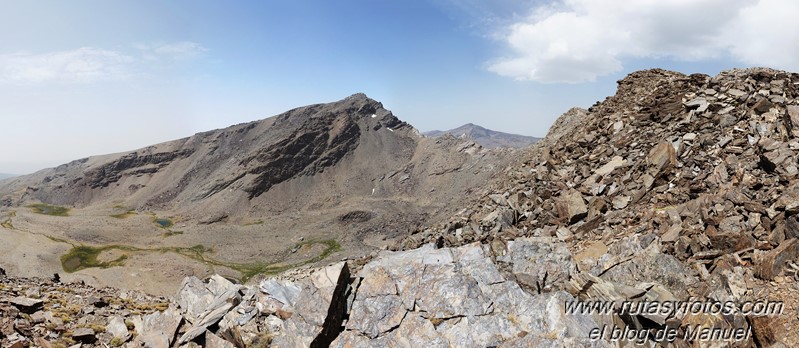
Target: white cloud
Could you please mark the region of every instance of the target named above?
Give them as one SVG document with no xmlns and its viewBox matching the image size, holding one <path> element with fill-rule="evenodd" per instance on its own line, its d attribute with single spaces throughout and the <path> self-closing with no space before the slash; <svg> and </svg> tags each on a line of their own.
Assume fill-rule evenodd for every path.
<svg viewBox="0 0 799 348">
<path fill-rule="evenodd" d="M 762 0 L 756 5 L 742 9 L 734 25 L 725 34 L 725 40 L 731 43 L 729 50 L 734 57 L 744 62 L 795 71 L 799 71 L 799 20 L 799 2 L 791 0 Z"/>
<path fill-rule="evenodd" d="M 183 60 L 194 58 L 208 50 L 198 43 L 184 41 L 175 43 L 145 46 L 141 45 L 135 47 L 141 50 L 133 54 L 93 47 L 83 47 L 73 50 L 49 52 L 36 54 L 32 53 L 18 53 L 0 54 L 0 83 L 26 84 L 45 83 L 55 82 L 60 83 L 88 83 L 102 81 L 126 79 L 151 69 L 162 58 L 173 60 Z"/>
<path fill-rule="evenodd" d="M 16 83 L 63 82 L 73 83 L 78 82 L 92 82 L 100 80 L 117 79 L 123 79 L 129 75 L 127 67 L 134 59 L 119 52 L 112 51 L 89 47 L 83 47 L 78 49 L 69 51 L 61 51 L 39 54 L 22 53 L 0 54 L 0 81 Z"/>
<path fill-rule="evenodd" d="M 187 41 L 183 41 L 181 42 L 151 45 L 145 44 L 135 46 L 143 52 L 145 59 L 152 60 L 156 60 L 163 58 L 179 60 L 194 58 L 209 50 L 198 43 Z"/>
<path fill-rule="evenodd" d="M 730 59 L 751 65 L 762 65 L 791 70 L 799 70 L 799 39 L 799 2 L 791 0 L 622 0 L 564 0 L 535 8 L 532 14 L 505 29 L 498 37 L 508 46 L 511 53 L 490 63 L 489 70 L 515 79 L 545 82 L 582 82 L 622 70 L 624 60 L 631 58 L 667 58 L 689 61 L 716 59 Z"/>
</svg>

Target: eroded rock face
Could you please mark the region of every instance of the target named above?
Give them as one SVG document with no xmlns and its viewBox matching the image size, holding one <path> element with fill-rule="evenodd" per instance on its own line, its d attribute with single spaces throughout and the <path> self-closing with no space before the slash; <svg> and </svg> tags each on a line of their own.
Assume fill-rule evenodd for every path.
<svg viewBox="0 0 799 348">
<path fill-rule="evenodd" d="M 504 255 L 496 257 L 497 261 L 509 265 L 517 283 L 532 292 L 539 293 L 563 289 L 571 274 L 576 270 L 572 259 L 572 255 L 564 243 L 553 243 L 550 238 L 533 237 L 535 238 L 520 238 L 507 243 L 508 252 Z"/>
<path fill-rule="evenodd" d="M 288 137 L 249 157 L 242 160 L 240 165 L 250 168 L 247 172 L 258 176 L 244 189 L 248 193 L 250 198 L 256 197 L 268 190 L 274 185 L 299 175 L 312 175 L 330 166 L 334 165 L 357 146 L 360 138 L 360 127 L 354 122 L 338 118 L 333 114 L 324 114 L 319 117 L 310 117 Z"/>
<path fill-rule="evenodd" d="M 515 282 L 504 277 L 490 256 L 487 245 L 471 244 L 463 247 L 435 249 L 431 244 L 412 251 L 382 254 L 364 266 L 356 276 L 357 288 L 355 292 L 349 319 L 344 330 L 332 346 L 339 347 L 372 346 L 376 347 L 421 344 L 428 346 L 450 347 L 455 346 L 497 346 L 505 343 L 510 344 L 520 337 L 529 337 L 525 342 L 588 341 L 588 333 L 596 324 L 591 317 L 566 315 L 563 309 L 565 302 L 574 298 L 562 291 L 540 294 L 527 292 Z M 520 270 L 530 270 L 538 257 L 543 257 L 552 250 L 564 250 L 552 242 L 519 240 L 518 247 L 510 247 L 506 255 Z M 559 266 L 568 271 L 568 260 Z"/>
<path fill-rule="evenodd" d="M 152 153 L 148 151 L 134 152 L 123 156 L 118 159 L 88 171 L 83 179 L 83 183 L 90 188 L 99 188 L 106 187 L 119 181 L 123 175 L 132 175 L 151 174 L 157 172 L 162 168 L 168 165 L 173 161 L 177 159 L 189 157 L 194 152 L 190 149 L 182 149 L 170 152 L 156 152 Z"/>
<path fill-rule="evenodd" d="M 294 283 L 300 290 L 294 298 L 288 300 L 289 304 L 293 309 L 293 314 L 285 320 L 279 334 L 273 341 L 277 347 L 327 347 L 339 333 L 343 321 L 349 311 L 347 297 L 351 292 L 349 268 L 346 263 L 342 262 L 316 270 L 309 277 Z"/>
</svg>

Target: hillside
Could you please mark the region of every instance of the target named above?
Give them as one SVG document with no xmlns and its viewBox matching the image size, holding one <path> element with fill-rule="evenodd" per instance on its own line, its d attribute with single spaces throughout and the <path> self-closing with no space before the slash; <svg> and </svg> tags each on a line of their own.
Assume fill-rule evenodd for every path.
<svg viewBox="0 0 799 348">
<path fill-rule="evenodd" d="M 144 148 L 132 152 L 84 158 L 55 168 L 16 178 L 0 187 L 5 206 L 18 205 L 31 201 L 39 201 L 51 204 L 85 207 L 111 202 L 140 209 L 169 209 L 190 212 L 199 211 L 204 215 L 217 211 L 247 212 L 244 206 L 267 211 L 294 209 L 321 202 L 298 202 L 293 197 L 313 194 L 323 189 L 325 196 L 371 195 L 373 187 L 378 197 L 408 190 L 407 186 L 383 181 L 398 170 L 412 172 L 402 167 L 410 163 L 415 155 L 428 156 L 428 150 L 415 129 L 395 117 L 378 102 L 359 94 L 335 103 L 312 105 L 295 109 L 268 119 L 234 126 Z M 303 178 L 316 178 L 313 183 L 307 182 L 297 185 Z"/>
<path fill-rule="evenodd" d="M 619 81 L 617 93 L 585 110 L 574 108 L 560 117 L 543 140 L 515 157 L 508 168 L 473 193 L 474 201 L 463 201 L 456 215 L 413 230 L 411 235 L 385 250 L 319 267 L 302 267 L 247 285 L 234 284 L 221 277 L 186 277 L 165 311 L 150 311 L 161 302 L 153 298 L 141 313 L 126 313 L 131 329 L 112 324 L 113 316 L 96 313 L 89 320 L 110 329 L 98 333 L 70 323 L 71 334 L 46 327 L 58 300 L 35 301 L 35 281 L 6 278 L 3 297 L 19 296 L 0 309 L 23 324 L 8 331 L 4 343 L 42 340 L 53 331 L 52 341 L 109 342 L 115 337 L 134 346 L 175 346 L 186 344 L 227 347 L 265 346 L 286 347 L 607 347 L 628 346 L 665 347 L 798 347 L 799 302 L 794 295 L 799 284 L 799 202 L 797 159 L 799 141 L 799 74 L 762 68 L 728 70 L 714 77 L 655 69 L 635 72 Z M 611 305 L 605 313 L 566 309 L 595 303 Z M 24 310 L 45 318 L 30 331 Z M 613 333 L 628 332 L 626 338 L 612 340 Z M 83 295 L 72 301 L 88 306 Z"/>
<path fill-rule="evenodd" d="M 501 147 L 508 148 L 523 148 L 531 145 L 540 140 L 540 138 L 500 132 L 484 128 L 473 124 L 469 123 L 451 130 L 443 131 L 436 130 L 423 133 L 427 137 L 439 137 L 448 134 L 458 138 L 473 140 L 482 146 L 488 148 L 497 148 Z"/>
<path fill-rule="evenodd" d="M 11 174 L 0 173 L 0 180 L 1 180 L 9 178 L 16 176 L 17 175 Z"/>
<path fill-rule="evenodd" d="M 422 137 L 416 129 L 398 119 L 380 103 L 359 93 L 337 102 L 300 107 L 274 117 L 212 131 L 124 153 L 88 157 L 50 169 L 0 182 L 0 219 L 11 232 L 0 234 L 0 264 L 12 274 L 43 277 L 67 268 L 71 277 L 161 294 L 174 292 L 178 281 L 187 275 L 205 275 L 217 272 L 241 280 L 323 258 L 360 255 L 385 246 L 406 235 L 410 230 L 455 212 L 456 204 L 470 199 L 471 194 L 509 163 L 511 151 L 489 151 L 471 142 L 457 139 L 430 139 Z M 84 245 L 95 249 L 101 260 L 125 264 L 124 272 L 97 266 L 105 263 L 64 256 Z M 152 272 L 139 273 L 140 269 L 156 269 Z"/>
<path fill-rule="evenodd" d="M 546 138 L 533 147 L 483 202 L 435 227 L 420 230 L 395 248 L 412 250 L 426 243 L 456 247 L 475 241 L 486 243 L 501 270 L 509 265 L 499 260 L 514 249 L 512 240 L 528 236 L 550 246 L 533 248 L 542 251 L 566 247 L 569 251 L 553 259 L 539 258 L 540 267 L 526 269 L 512 265 L 509 277 L 530 290 L 554 293 L 564 291 L 583 301 L 689 301 L 729 303 L 738 308 L 728 314 L 669 312 L 664 315 L 632 315 L 619 312 L 609 316 L 594 316 L 595 324 L 570 327 L 584 337 L 592 327 L 625 328 L 647 333 L 676 331 L 680 342 L 708 346 L 713 342 L 684 336 L 703 328 L 749 333 L 731 346 L 794 346 L 799 343 L 796 331 L 798 301 L 788 295 L 796 290 L 799 249 L 796 230 L 797 151 L 799 147 L 799 74 L 760 68 L 725 71 L 714 77 L 700 74 L 687 75 L 658 69 L 634 72 L 619 82 L 617 93 L 586 110 L 574 109 L 560 117 Z M 742 314 L 740 305 L 758 303 L 781 307 L 782 314 Z M 731 341 L 715 343 L 730 347 Z M 653 336 L 643 335 L 650 345 Z"/>
</svg>

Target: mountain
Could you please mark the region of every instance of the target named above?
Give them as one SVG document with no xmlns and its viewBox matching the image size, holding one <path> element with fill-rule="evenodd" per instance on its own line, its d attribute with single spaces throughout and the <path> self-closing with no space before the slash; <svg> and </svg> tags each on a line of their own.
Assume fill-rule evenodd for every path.
<svg viewBox="0 0 799 348">
<path fill-rule="evenodd" d="M 602 347 L 633 346 L 662 347 L 797 347 L 799 342 L 796 292 L 799 254 L 799 182 L 799 74 L 763 68 L 725 70 L 714 77 L 655 69 L 634 72 L 618 82 L 617 93 L 586 109 L 573 108 L 559 118 L 544 139 L 526 151 L 511 152 L 515 159 L 472 194 L 477 199 L 460 201 L 456 214 L 417 228 L 388 249 L 315 267 L 303 267 L 242 285 L 218 276 L 185 278 L 171 300 L 148 297 L 134 292 L 122 292 L 127 301 L 106 305 L 119 292 L 77 285 L 66 287 L 45 279 L 19 279 L 0 273 L 0 313 L 9 322 L 2 344 L 42 340 L 94 342 L 152 346 L 206 345 L 210 346 L 349 347 L 423 346 L 450 347 Z M 50 329 L 53 315 L 63 319 L 63 330 Z M 14 218 L 25 230 L 29 218 Z"/>
<path fill-rule="evenodd" d="M 120 272 L 100 267 L 88 267 L 73 276 L 90 275 L 105 284 L 121 285 L 157 293 L 170 293 L 185 274 L 208 274 L 213 270 L 232 278 L 245 279 L 257 272 L 240 264 L 316 261 L 336 249 L 336 257 L 360 255 L 385 246 L 417 227 L 452 213 L 457 203 L 473 199 L 473 192 L 506 166 L 512 157 L 510 151 L 484 149 L 470 142 L 457 139 L 438 141 L 421 136 L 412 126 L 398 119 L 380 103 L 358 93 L 338 102 L 300 107 L 267 119 L 210 131 L 128 152 L 83 158 L 54 168 L 0 182 L 0 222 L 6 215 L 17 230 L 47 235 L 50 241 L 16 235 L 15 243 L 46 244 L 58 249 L 70 244 L 88 244 L 100 248 L 109 245 L 125 245 L 113 254 L 126 255 L 125 269 L 150 268 L 158 270 L 136 278 L 124 277 Z M 22 253 L 36 254 L 20 246 L 0 257 L 0 263 L 11 272 L 34 275 L 58 272 L 63 266 L 57 257 L 22 259 Z M 220 261 L 213 267 L 181 256 L 182 248 L 201 246 Z M 165 245 L 178 251 L 164 258 L 146 258 L 131 249 L 155 250 Z M 70 209 L 68 216 L 59 218 L 38 214 L 34 204 L 46 204 L 47 211 Z M 155 266 L 161 261 L 169 266 Z"/>
<path fill-rule="evenodd" d="M 470 139 L 487 148 L 496 148 L 500 147 L 513 148 L 520 148 L 527 147 L 537 142 L 540 138 L 500 132 L 487 129 L 471 123 L 449 130 L 445 131 L 436 130 L 423 133 L 427 137 L 439 137 L 448 134 L 459 138 Z"/>
<path fill-rule="evenodd" d="M 1 180 L 17 176 L 18 175 L 10 174 L 0 173 L 0 180 Z"/>
</svg>

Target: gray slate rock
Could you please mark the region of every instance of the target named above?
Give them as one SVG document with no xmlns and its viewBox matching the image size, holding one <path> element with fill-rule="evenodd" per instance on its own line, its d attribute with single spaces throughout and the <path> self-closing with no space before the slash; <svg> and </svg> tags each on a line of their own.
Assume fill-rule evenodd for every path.
<svg viewBox="0 0 799 348">
<path fill-rule="evenodd" d="M 138 341 L 148 347 L 159 348 L 165 348 L 170 347 L 175 338 L 176 332 L 181 323 L 183 318 L 178 310 L 171 306 L 167 310 L 147 315 L 138 320 L 134 320 L 134 325 L 138 334 L 135 341 Z"/>
<path fill-rule="evenodd" d="M 576 270 L 572 260 L 572 256 L 565 244 L 554 241 L 550 238 L 542 237 L 527 237 L 508 242 L 508 254 L 498 257 L 497 261 L 509 264 L 517 282 L 524 287 L 536 293 L 562 290 L 569 278 L 570 274 Z"/>
</svg>

